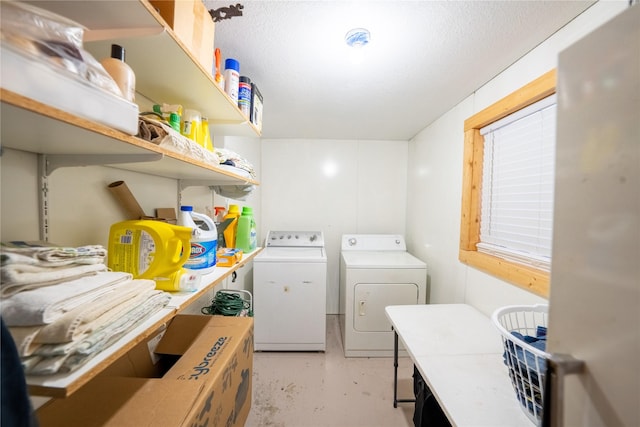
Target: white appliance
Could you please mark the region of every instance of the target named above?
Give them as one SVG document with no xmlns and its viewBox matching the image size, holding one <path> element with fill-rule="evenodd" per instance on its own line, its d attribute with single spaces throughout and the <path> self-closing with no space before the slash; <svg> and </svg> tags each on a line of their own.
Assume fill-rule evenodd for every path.
<svg viewBox="0 0 640 427">
<path fill-rule="evenodd" d="M 426 264 L 407 252 L 404 236 L 399 235 L 343 235 L 341 246 L 340 275 L 340 325 L 345 357 L 388 357 L 393 355 L 394 338 L 391 327 L 384 310 L 387 305 L 425 304 L 426 300 L 426 283 L 427 275 Z"/>
<path fill-rule="evenodd" d="M 254 347 L 256 351 L 326 351 L 326 292 L 327 260 L 325 250 L 323 233 L 318 231 L 269 231 L 265 243 L 265 249 L 254 258 Z"/>
<path fill-rule="evenodd" d="M 558 68 L 558 110 L 555 202 L 547 351 L 552 353 L 550 385 L 545 391 L 545 411 L 551 415 L 542 425 L 549 426 L 640 426 L 640 5 L 635 4 L 561 53 Z M 562 376 L 563 369 L 575 374 Z M 558 387 L 564 381 L 564 394 Z"/>
</svg>

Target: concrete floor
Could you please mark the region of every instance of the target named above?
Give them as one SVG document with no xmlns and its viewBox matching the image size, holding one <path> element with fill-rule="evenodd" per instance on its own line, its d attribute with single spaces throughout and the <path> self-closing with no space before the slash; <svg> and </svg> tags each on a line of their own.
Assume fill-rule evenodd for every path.
<svg viewBox="0 0 640 427">
<path fill-rule="evenodd" d="M 251 409 L 245 427 L 329 427 L 396 427 L 413 426 L 413 403 L 400 403 L 397 408 L 393 408 L 393 358 L 345 358 L 343 351 L 337 315 L 328 315 L 327 320 L 327 352 L 254 352 L 254 365 Z M 412 380 L 413 366 L 409 357 L 402 357 L 399 361 L 399 398 L 409 398 L 413 397 Z"/>
</svg>

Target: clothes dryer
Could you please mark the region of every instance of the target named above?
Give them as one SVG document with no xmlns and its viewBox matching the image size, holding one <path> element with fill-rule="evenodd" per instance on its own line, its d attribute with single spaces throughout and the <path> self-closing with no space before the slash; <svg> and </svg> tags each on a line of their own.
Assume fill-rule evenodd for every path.
<svg viewBox="0 0 640 427">
<path fill-rule="evenodd" d="M 387 305 L 425 304 L 426 300 L 426 289 L 427 271 L 426 264 L 414 256 L 407 252 L 405 238 L 401 235 L 342 235 L 340 270 L 340 307 L 339 311 L 341 332 L 345 357 L 393 357 L 393 332 L 384 311 Z"/>
<path fill-rule="evenodd" d="M 270 231 L 267 236 L 264 250 L 254 258 L 254 347 L 256 351 L 326 351 L 326 290 L 327 262 L 322 231 Z"/>
</svg>

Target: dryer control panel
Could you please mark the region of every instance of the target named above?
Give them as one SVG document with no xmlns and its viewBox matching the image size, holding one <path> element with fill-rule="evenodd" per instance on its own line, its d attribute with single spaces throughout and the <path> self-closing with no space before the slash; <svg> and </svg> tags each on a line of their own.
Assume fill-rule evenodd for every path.
<svg viewBox="0 0 640 427">
<path fill-rule="evenodd" d="M 266 240 L 266 247 L 324 247 L 324 240 L 322 232 L 316 231 L 269 231 Z"/>
</svg>

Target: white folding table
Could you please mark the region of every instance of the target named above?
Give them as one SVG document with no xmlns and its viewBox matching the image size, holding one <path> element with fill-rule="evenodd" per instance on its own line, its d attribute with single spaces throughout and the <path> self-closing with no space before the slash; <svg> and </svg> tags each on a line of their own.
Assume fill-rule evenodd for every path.
<svg viewBox="0 0 640 427">
<path fill-rule="evenodd" d="M 398 338 L 402 341 L 409 355 L 453 426 L 531 427 L 532 423 L 523 412 L 518 403 L 502 358 L 503 350 L 500 335 L 488 317 L 468 304 L 428 304 L 424 305 L 410 305 L 388 306 L 385 311 L 395 333 L 394 360 L 394 408 L 399 403 L 413 400 L 397 400 L 397 372 Z"/>
</svg>

